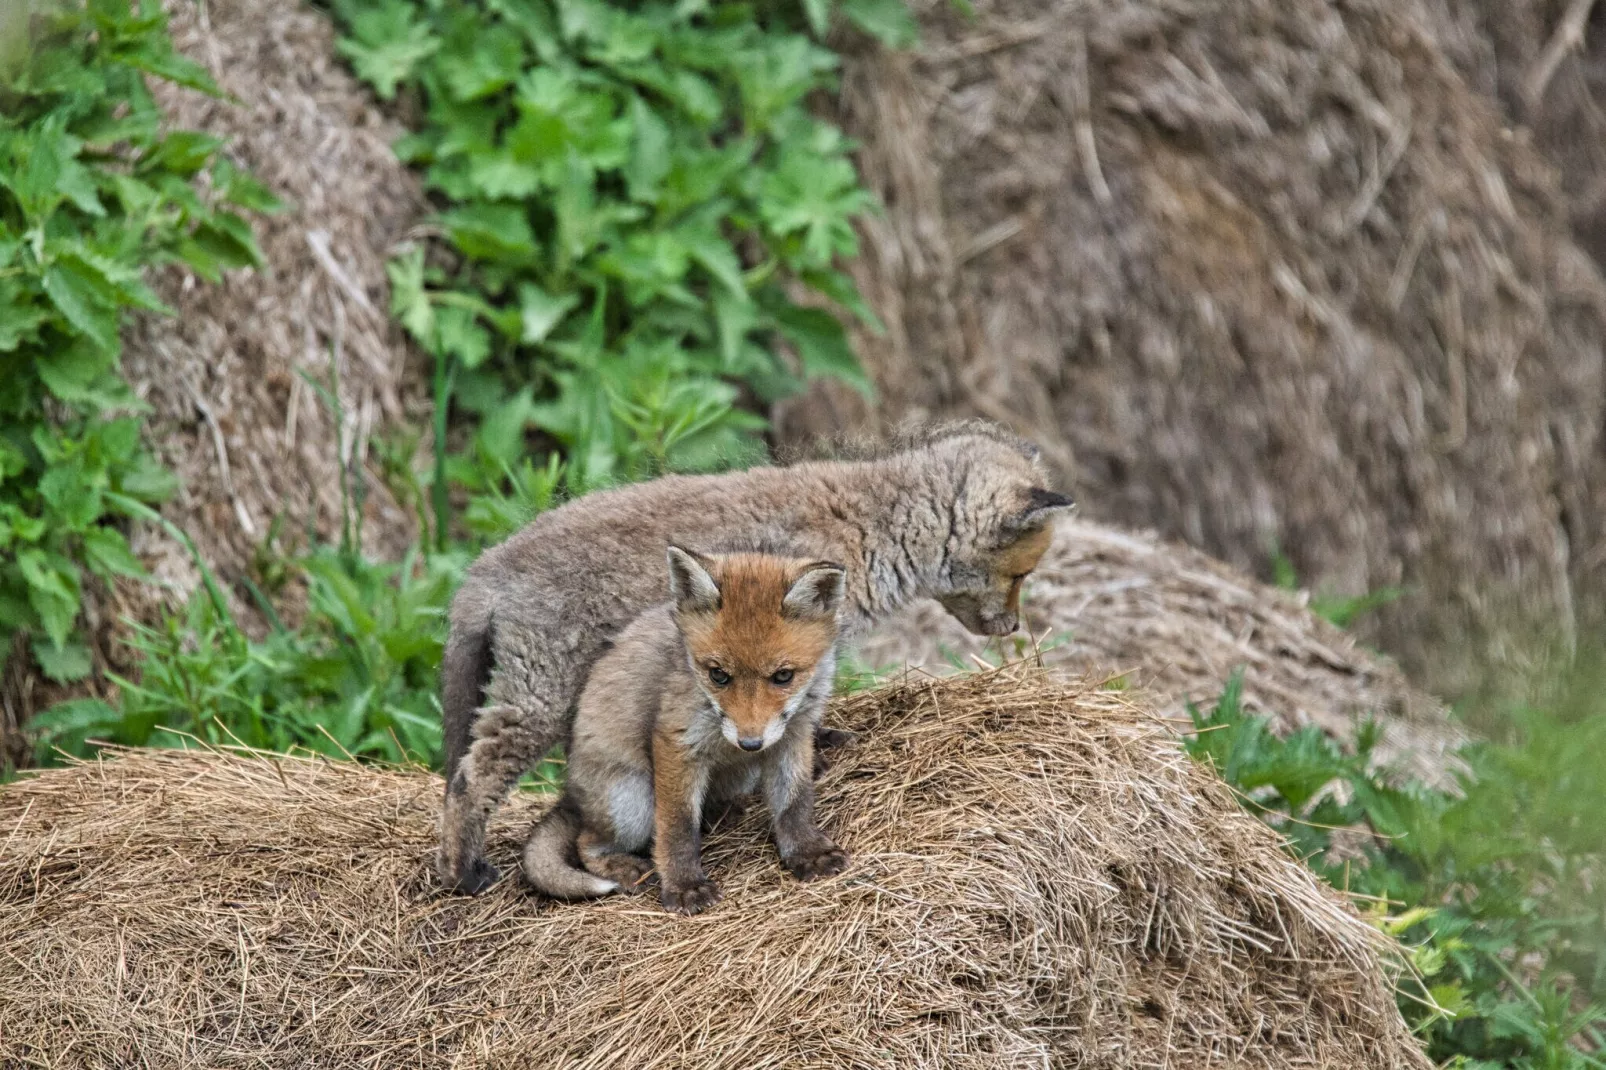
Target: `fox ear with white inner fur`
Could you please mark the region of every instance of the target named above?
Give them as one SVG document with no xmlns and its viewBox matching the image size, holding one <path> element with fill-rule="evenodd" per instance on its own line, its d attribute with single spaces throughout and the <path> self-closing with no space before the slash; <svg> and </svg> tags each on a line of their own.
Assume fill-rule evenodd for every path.
<svg viewBox="0 0 1606 1070">
<path fill-rule="evenodd" d="M 1006 523 L 1006 529 L 1013 533 L 1024 534 L 1039 530 L 1058 517 L 1071 511 L 1075 506 L 1075 500 L 1067 495 L 1034 486 L 1027 492 L 1025 506 L 1023 510 L 1010 517 Z"/>
<path fill-rule="evenodd" d="M 842 603 L 845 585 L 845 569 L 833 563 L 821 562 L 812 566 L 795 581 L 783 599 L 783 612 L 790 616 L 806 618 L 826 618 L 834 615 Z"/>
<path fill-rule="evenodd" d="M 716 612 L 721 607 L 721 596 L 719 588 L 709 569 L 710 561 L 700 555 L 671 544 L 667 549 L 671 594 L 672 599 L 678 609 L 685 612 Z"/>
</svg>

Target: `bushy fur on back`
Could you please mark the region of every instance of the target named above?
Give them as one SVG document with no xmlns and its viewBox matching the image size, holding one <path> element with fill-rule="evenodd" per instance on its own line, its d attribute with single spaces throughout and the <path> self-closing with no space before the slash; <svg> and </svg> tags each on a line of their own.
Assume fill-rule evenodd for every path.
<svg viewBox="0 0 1606 1070">
<path fill-rule="evenodd" d="M 938 420 L 910 417 L 900 421 L 884 434 L 847 431 L 781 447 L 776 452 L 776 463 L 783 467 L 823 460 L 854 461 L 873 461 L 898 453 L 920 449 L 945 440 L 967 437 L 985 438 L 1011 448 L 1034 465 L 1040 462 L 1041 452 L 1037 445 L 998 424 L 978 418 Z"/>
<path fill-rule="evenodd" d="M 1002 635 L 1016 627 L 1020 576 L 1034 567 L 1054 515 L 1070 507 L 1070 500 L 1043 489 L 1044 475 L 1031 447 L 998 427 L 976 423 L 909 432 L 918 445 L 882 449 L 867 459 L 814 461 L 701 476 L 674 476 L 591 494 L 543 514 L 471 565 L 452 606 L 450 633 L 442 663 L 447 789 L 440 869 L 450 887 L 476 892 L 496 876 L 480 856 L 485 820 L 523 773 L 563 739 L 581 686 L 593 662 L 624 625 L 660 598 L 668 579 L 663 547 L 674 542 L 716 552 L 733 548 L 841 563 L 847 575 L 842 625 L 849 640 L 916 597 L 935 596 L 973 632 Z"/>
</svg>

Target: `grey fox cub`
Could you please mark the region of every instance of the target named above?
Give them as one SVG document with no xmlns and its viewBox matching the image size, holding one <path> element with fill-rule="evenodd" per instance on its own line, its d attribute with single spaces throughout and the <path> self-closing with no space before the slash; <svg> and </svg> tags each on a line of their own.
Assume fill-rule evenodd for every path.
<svg viewBox="0 0 1606 1070">
<path fill-rule="evenodd" d="M 497 879 L 497 872 L 483 856 L 486 821 L 523 774 L 568 734 L 576 700 L 595 661 L 624 626 L 663 598 L 665 544 L 720 545 L 837 562 L 848 571 L 840 616 L 846 642 L 917 597 L 933 596 L 974 633 L 1003 635 L 1017 627 L 1020 587 L 1050 542 L 1053 518 L 1071 507 L 1071 499 L 1047 490 L 1035 448 L 993 426 L 972 424 L 932 432 L 919 441 L 869 460 L 818 462 L 700 476 L 673 476 L 585 496 L 536 517 L 528 526 L 474 562 L 452 604 L 450 633 L 442 661 L 446 791 L 437 864 L 446 887 L 475 894 Z"/>
<path fill-rule="evenodd" d="M 748 553 L 705 557 L 673 546 L 668 549 L 671 601 L 639 616 L 597 663 L 580 698 L 569 745 L 566 787 L 558 804 L 539 821 L 524 851 L 523 872 L 536 889 L 558 898 L 580 898 L 636 889 L 655 866 L 665 907 L 691 915 L 719 900 L 720 892 L 704 872 L 700 858 L 700 824 L 705 805 L 763 789 L 782 863 L 804 880 L 842 871 L 847 856 L 818 829 L 813 814 L 813 750 L 815 734 L 833 683 L 844 570 L 832 563 Z M 651 841 L 652 862 L 641 855 Z"/>
</svg>

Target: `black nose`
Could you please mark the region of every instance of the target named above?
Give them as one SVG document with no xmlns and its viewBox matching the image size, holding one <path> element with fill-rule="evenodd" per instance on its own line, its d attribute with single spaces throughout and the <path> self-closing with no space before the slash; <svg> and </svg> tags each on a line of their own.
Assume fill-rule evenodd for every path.
<svg viewBox="0 0 1606 1070">
<path fill-rule="evenodd" d="M 760 750 L 763 746 L 763 742 L 762 738 L 753 738 L 743 737 L 738 740 L 738 744 L 743 750 L 752 752 Z"/>
</svg>

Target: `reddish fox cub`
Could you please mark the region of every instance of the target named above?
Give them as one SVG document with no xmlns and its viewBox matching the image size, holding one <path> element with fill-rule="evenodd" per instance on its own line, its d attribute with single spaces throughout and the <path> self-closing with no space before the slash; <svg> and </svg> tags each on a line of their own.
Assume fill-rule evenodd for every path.
<svg viewBox="0 0 1606 1070">
<path fill-rule="evenodd" d="M 833 683 L 845 570 L 832 563 L 752 553 L 703 556 L 672 546 L 668 549 L 671 601 L 637 617 L 596 664 L 580 697 L 568 749 L 567 782 L 559 803 L 539 821 L 525 849 L 523 871 L 535 888 L 557 898 L 580 898 L 640 889 L 644 877 L 656 867 L 664 907 L 687 914 L 698 913 L 721 895 L 700 864 L 700 831 L 704 807 L 761 789 L 768 805 L 781 861 L 800 880 L 841 872 L 848 858 L 814 823 L 813 740 Z M 652 861 L 641 854 L 652 842 Z"/>
</svg>

